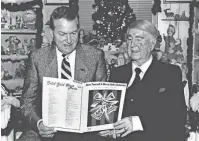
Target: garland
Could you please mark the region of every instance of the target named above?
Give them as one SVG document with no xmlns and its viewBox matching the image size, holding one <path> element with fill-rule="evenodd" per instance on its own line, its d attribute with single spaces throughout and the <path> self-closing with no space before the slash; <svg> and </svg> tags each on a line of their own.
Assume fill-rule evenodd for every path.
<svg viewBox="0 0 199 141">
<path fill-rule="evenodd" d="M 190 6 L 189 10 L 190 8 L 189 24 L 190 26 L 188 31 L 189 37 L 187 40 L 187 47 L 188 45 L 187 52 L 187 64 L 188 70 L 187 79 L 189 80 L 188 82 L 189 88 L 192 88 L 192 69 L 193 71 L 192 66 L 193 50 L 193 35 L 192 31 L 194 24 L 194 8 L 195 2 L 191 2 L 189 8 Z M 189 89 L 189 93 L 192 94 L 192 89 Z"/>
<path fill-rule="evenodd" d="M 36 0 L 32 1 L 29 1 L 25 3 L 7 3 L 1 2 L 1 4 L 2 10 L 4 8 L 12 12 L 23 11 L 28 10 L 26 9 L 30 9 L 34 8 L 32 7 L 36 5 L 40 6 L 41 9 L 42 7 L 41 8 L 42 2 L 42 0 Z"/>
<path fill-rule="evenodd" d="M 31 2 L 35 0 L 2 0 L 0 1 L 7 4 L 8 3 L 17 3 L 18 4 L 22 3 Z"/>
</svg>

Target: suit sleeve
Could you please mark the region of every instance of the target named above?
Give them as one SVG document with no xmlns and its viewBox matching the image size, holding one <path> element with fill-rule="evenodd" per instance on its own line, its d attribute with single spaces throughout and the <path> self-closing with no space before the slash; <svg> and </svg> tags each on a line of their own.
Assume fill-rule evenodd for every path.
<svg viewBox="0 0 199 141">
<path fill-rule="evenodd" d="M 104 52 L 100 50 L 99 57 L 99 59 L 96 72 L 96 81 L 107 81 L 107 73 L 106 68 L 105 57 Z"/>
<path fill-rule="evenodd" d="M 109 78 L 109 82 L 115 82 L 113 78 L 113 69 L 111 69 L 110 72 Z"/>
<path fill-rule="evenodd" d="M 32 53 L 29 57 L 29 58 L 26 70 L 26 75 L 24 81 L 24 85 L 21 100 L 21 109 L 22 113 L 25 117 L 27 121 L 31 124 L 33 128 L 37 129 L 37 122 L 40 118 L 41 119 L 38 115 L 37 107 L 38 105 L 38 77 L 37 70 L 35 65 L 34 58 L 33 54 Z"/>
</svg>

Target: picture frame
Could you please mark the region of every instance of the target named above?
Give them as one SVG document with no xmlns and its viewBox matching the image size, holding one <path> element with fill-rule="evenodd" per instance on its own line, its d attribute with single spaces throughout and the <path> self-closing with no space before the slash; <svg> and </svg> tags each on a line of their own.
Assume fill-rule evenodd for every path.
<svg viewBox="0 0 199 141">
<path fill-rule="evenodd" d="M 69 4 L 69 0 L 45 0 L 45 5 L 68 5 Z"/>
<path fill-rule="evenodd" d="M 168 3 L 166 4 L 171 3 L 190 3 L 194 0 L 164 0 L 164 3 Z"/>
</svg>

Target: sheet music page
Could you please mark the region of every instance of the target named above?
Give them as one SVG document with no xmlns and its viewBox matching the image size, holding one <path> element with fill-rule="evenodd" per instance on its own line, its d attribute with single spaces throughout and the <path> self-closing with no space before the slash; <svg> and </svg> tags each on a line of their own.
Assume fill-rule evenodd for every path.
<svg viewBox="0 0 199 141">
<path fill-rule="evenodd" d="M 123 108 L 125 94 L 127 85 L 123 83 L 101 82 L 91 82 L 83 83 L 81 82 L 62 79 L 45 77 L 43 80 L 43 92 L 42 113 L 44 124 L 45 125 L 50 127 L 54 127 L 56 130 L 70 132 L 76 132 L 80 133 L 111 129 L 113 128 L 113 123 L 121 119 Z"/>
<path fill-rule="evenodd" d="M 81 119 L 81 100 L 82 96 L 81 96 L 83 84 L 82 83 L 73 81 L 55 78 L 52 78 L 46 77 L 44 78 L 43 79 L 43 91 L 42 114 L 44 123 L 46 126 L 53 127 L 57 130 L 72 132 L 80 132 L 81 122 L 80 117 Z"/>
</svg>

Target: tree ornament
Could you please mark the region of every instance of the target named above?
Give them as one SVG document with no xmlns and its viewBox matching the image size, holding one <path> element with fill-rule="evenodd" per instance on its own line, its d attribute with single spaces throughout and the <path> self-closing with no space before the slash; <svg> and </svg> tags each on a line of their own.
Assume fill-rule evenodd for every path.
<svg viewBox="0 0 199 141">
<path fill-rule="evenodd" d="M 111 16 L 113 16 L 114 13 L 111 11 L 107 13 Z"/>
<path fill-rule="evenodd" d="M 100 3 L 103 8 L 104 5 L 104 1 L 102 0 L 101 3 Z"/>
<path fill-rule="evenodd" d="M 99 32 L 98 36 L 99 35 L 103 34 L 103 37 L 107 40 L 109 37 L 112 42 L 119 39 L 123 39 L 120 37 L 124 37 L 127 27 L 130 23 L 136 19 L 135 14 L 133 14 L 133 8 L 132 10 L 128 3 L 128 0 L 95 0 L 95 4 L 93 6 L 94 11 L 95 9 L 95 14 L 92 15 L 92 18 L 94 22 L 94 24 L 93 28 Z"/>
</svg>

